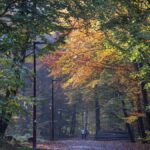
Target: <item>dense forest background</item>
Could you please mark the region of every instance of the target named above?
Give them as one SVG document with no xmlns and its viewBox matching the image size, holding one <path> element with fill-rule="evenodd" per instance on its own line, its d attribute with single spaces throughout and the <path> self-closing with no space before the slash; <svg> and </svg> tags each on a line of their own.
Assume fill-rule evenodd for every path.
<svg viewBox="0 0 150 150">
<path fill-rule="evenodd" d="M 55 115 L 55 138 L 58 139 L 71 138 L 76 137 L 80 137 L 81 131 L 85 126 L 88 130 L 91 136 L 95 136 L 96 128 L 100 128 L 101 131 L 114 132 L 114 131 L 119 132 L 127 132 L 126 129 L 123 118 L 124 117 L 122 109 L 122 104 L 121 100 L 112 88 L 104 85 L 99 88 L 99 91 L 103 91 L 103 94 L 93 95 L 93 91 L 87 91 L 86 90 L 84 94 L 81 89 L 74 90 L 68 91 L 62 89 L 60 84 L 63 80 L 61 79 L 55 81 L 54 87 Z M 37 77 L 38 77 L 37 90 L 38 94 L 37 99 L 38 100 L 37 105 L 38 109 L 37 112 L 38 120 L 37 124 L 38 128 L 37 134 L 38 133 L 39 140 L 45 139 L 50 140 L 51 138 L 51 100 L 52 92 L 51 86 L 52 78 L 48 77 L 48 73 L 46 68 L 39 62 L 37 66 L 38 70 Z M 31 106 L 27 103 L 27 110 L 20 116 L 14 116 L 12 122 L 8 128 L 6 135 L 12 135 L 18 139 L 22 138 L 22 140 L 26 140 L 27 138 L 32 137 L 32 111 Z M 27 79 L 25 88 L 22 91 L 24 96 L 32 95 L 32 85 L 30 80 Z M 95 115 L 96 107 L 100 108 L 100 112 L 97 117 L 95 120 Z M 101 103 L 101 106 L 95 106 L 95 102 L 94 99 L 98 99 L 98 103 Z M 96 126 L 96 120 L 100 120 L 99 126 Z M 29 62 L 28 67 L 33 66 Z M 109 93 L 107 92 L 109 88 Z M 63 93 L 69 94 L 67 95 Z"/>
</svg>

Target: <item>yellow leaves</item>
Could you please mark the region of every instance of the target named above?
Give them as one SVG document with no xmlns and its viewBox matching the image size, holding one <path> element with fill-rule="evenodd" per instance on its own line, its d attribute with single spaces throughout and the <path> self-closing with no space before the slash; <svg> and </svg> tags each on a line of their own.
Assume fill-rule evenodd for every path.
<svg viewBox="0 0 150 150">
<path fill-rule="evenodd" d="M 88 87 L 92 88 L 96 88 L 94 87 L 99 84 L 100 80 L 92 80 L 89 84 L 88 83 L 86 87 L 88 88 Z"/>
<path fill-rule="evenodd" d="M 74 30 L 69 36 L 67 41 L 63 48 L 67 49 L 66 50 L 60 58 L 56 61 L 54 66 L 52 68 L 52 73 L 53 75 L 57 75 L 59 73 L 62 75 L 67 75 L 69 78 L 65 84 L 64 87 L 67 87 L 71 85 L 71 84 L 75 86 L 80 85 L 81 85 L 92 76 L 97 69 L 95 66 L 96 65 L 96 61 L 93 59 L 98 56 L 97 55 L 96 52 L 101 49 L 102 49 L 102 44 L 103 34 L 92 29 L 88 29 L 88 31 L 84 29 L 76 29 L 78 30 Z"/>
<path fill-rule="evenodd" d="M 119 56 L 116 49 L 104 49 L 106 50 L 98 51 L 97 52 L 97 58 L 96 56 L 97 61 L 104 64 L 107 63 L 107 65 L 110 64 L 117 62 L 117 64 L 119 60 L 120 62 L 121 56 L 120 54 Z"/>
<path fill-rule="evenodd" d="M 144 114 L 142 113 L 141 113 L 136 112 L 132 113 L 127 117 L 125 119 L 126 122 L 130 124 L 131 124 L 138 120 L 139 117 L 144 117 Z"/>
<path fill-rule="evenodd" d="M 130 116 L 126 118 L 126 122 L 130 124 L 131 124 L 138 120 L 138 117 L 136 116 Z"/>
<path fill-rule="evenodd" d="M 89 30 L 83 29 L 79 29 L 75 30 L 70 34 L 66 44 L 65 47 L 67 49 L 75 52 L 76 51 L 85 51 L 93 49 L 95 50 L 96 48 L 96 46 L 99 50 L 101 46 L 102 48 L 102 41 L 104 37 L 102 33 L 102 32 L 94 30 L 95 29 L 87 29 Z"/>
<path fill-rule="evenodd" d="M 112 49 L 106 49 L 108 50 L 103 50 L 87 51 L 86 53 L 78 52 L 78 55 L 76 49 L 75 53 L 72 53 L 72 51 L 66 51 L 66 56 L 62 56 L 62 58 L 60 58 L 59 63 L 61 66 L 63 63 L 62 72 L 63 70 L 63 74 L 68 74 L 71 78 L 71 83 L 69 79 L 65 85 L 65 87 L 69 86 L 69 84 L 72 84 L 78 86 L 83 84 L 87 81 L 88 81 L 97 74 L 98 76 L 106 69 L 112 69 L 116 67 L 111 64 L 117 64 L 120 60 L 120 58 L 116 51 Z M 89 84 L 90 87 L 94 87 L 97 83 L 96 82 L 98 81 L 94 81 Z M 66 61 L 66 62 L 64 61 L 65 59 Z M 82 52 L 82 49 L 81 50 Z"/>
<path fill-rule="evenodd" d="M 146 132 L 146 136 L 145 141 L 149 143 L 150 143 L 150 131 L 148 129 Z"/>
<path fill-rule="evenodd" d="M 66 50 L 63 54 L 59 59 L 59 60 L 55 62 L 55 66 L 53 66 L 52 73 L 53 75 L 57 75 L 59 73 L 62 75 L 67 75 L 69 78 L 64 85 L 64 87 L 67 87 L 71 85 L 75 87 L 75 86 L 79 86 L 82 85 L 88 81 L 89 83 L 93 77 L 98 76 L 106 69 L 111 69 L 117 67 L 117 63 L 118 65 L 122 59 L 121 54 L 115 49 L 105 49 L 103 45 L 104 36 L 102 32 L 89 28 L 88 30 L 86 29 L 79 29 L 75 30 L 70 34 L 66 43 L 63 48 L 67 49 Z M 93 88 L 97 83 L 96 82 L 98 81 L 94 81 L 88 86 Z"/>
<path fill-rule="evenodd" d="M 91 27 L 94 29 L 95 29 L 99 30 L 100 22 L 97 20 L 91 20 L 90 23 L 91 23 Z"/>
<path fill-rule="evenodd" d="M 111 48 L 105 48 L 103 43 L 105 38 L 103 33 L 99 30 L 96 29 L 96 26 L 98 26 L 99 22 L 95 20 L 93 20 L 89 21 L 90 26 L 84 27 L 83 21 L 81 20 L 78 21 L 72 18 L 71 21 L 75 23 L 74 25 L 79 28 L 79 24 L 81 28 L 74 29 L 68 36 L 65 43 L 62 48 L 66 50 L 58 56 L 60 58 L 56 57 L 54 65 L 52 65 L 52 70 L 51 74 L 55 76 L 63 76 L 67 77 L 67 80 L 63 87 L 73 86 L 76 87 L 76 86 L 80 86 L 88 82 L 89 82 L 88 86 L 92 88 L 97 84 L 98 84 L 97 77 L 100 82 L 100 77 L 102 73 L 106 70 L 112 70 L 116 71 L 116 75 L 118 72 L 118 76 L 124 74 L 125 65 L 123 63 L 123 54 L 119 51 L 115 49 Z M 122 82 L 126 82 L 126 81 L 125 77 L 122 81 Z"/>
<path fill-rule="evenodd" d="M 73 71 L 73 73 L 70 72 L 70 77 L 64 85 L 65 88 L 71 85 L 74 87 L 79 86 L 85 83 L 87 79 L 91 76 L 92 76 L 93 71 L 92 68 L 88 67 L 89 66 L 85 67 L 83 66 Z"/>
<path fill-rule="evenodd" d="M 67 80 L 68 81 L 64 83 L 63 87 L 66 88 L 73 83 L 74 79 L 72 78 L 71 78 Z"/>
</svg>

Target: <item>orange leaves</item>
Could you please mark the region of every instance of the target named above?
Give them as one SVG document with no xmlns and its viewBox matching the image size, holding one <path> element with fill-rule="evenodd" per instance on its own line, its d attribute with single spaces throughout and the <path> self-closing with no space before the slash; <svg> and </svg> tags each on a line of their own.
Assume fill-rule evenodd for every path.
<svg viewBox="0 0 150 150">
<path fill-rule="evenodd" d="M 138 117 L 136 116 L 130 116 L 126 118 L 125 117 L 126 122 L 130 124 L 131 124 L 138 120 Z"/>
<path fill-rule="evenodd" d="M 57 75 L 61 75 L 60 74 L 62 70 L 61 71 L 61 66 L 57 65 L 55 65 L 56 63 L 60 58 L 61 57 L 63 56 L 64 52 L 62 51 L 56 51 L 56 52 L 52 54 L 46 55 L 42 58 L 42 61 L 44 65 L 51 69 L 53 68 L 54 71 L 55 69 L 55 74 Z"/>
<path fill-rule="evenodd" d="M 68 38 L 67 42 L 65 46 L 66 51 L 64 55 L 59 61 L 59 64 L 64 64 L 63 67 L 63 72 L 69 76 L 70 76 L 70 78 L 65 85 L 65 87 L 66 87 L 72 84 L 73 86 L 77 86 L 81 85 L 87 81 L 95 72 L 96 71 L 94 67 L 96 63 L 95 62 L 94 58 L 97 57 L 96 51 L 102 49 L 102 44 L 103 34 L 94 30 L 89 29 L 88 31 L 83 29 L 82 30 L 80 29 L 81 30 L 76 30 L 71 33 Z M 66 61 L 67 59 L 67 62 L 64 62 L 64 60 Z"/>
<path fill-rule="evenodd" d="M 122 60 L 122 55 L 118 53 L 118 51 L 114 49 L 105 49 L 103 44 L 104 40 L 104 36 L 102 32 L 89 28 L 90 29 L 85 29 L 81 28 L 83 29 L 77 29 L 72 31 L 69 35 L 63 48 L 66 51 L 57 51 L 53 54 L 44 57 L 44 63 L 48 65 L 51 69 L 51 75 L 58 76 L 67 76 L 67 79 L 65 85 L 64 83 L 64 87 L 73 86 L 78 86 L 82 85 L 88 81 L 92 80 L 96 77 L 98 77 L 99 78 L 101 73 L 106 69 L 114 69 L 120 65 L 120 61 Z M 92 86 L 92 88 L 94 84 L 91 81 Z"/>
<path fill-rule="evenodd" d="M 103 33 L 97 30 L 91 29 L 80 28 L 80 29 L 73 30 L 70 34 L 68 39 L 67 40 L 67 44 L 64 46 L 66 47 L 70 49 L 70 48 L 73 49 L 78 47 L 83 48 L 83 50 L 90 48 L 91 49 L 93 45 L 94 50 L 98 44 L 98 50 L 102 45 L 101 46 L 102 42 L 102 41 L 104 37 Z"/>
<path fill-rule="evenodd" d="M 65 52 L 61 51 L 56 51 L 55 53 L 47 55 L 45 55 L 42 59 L 43 64 L 44 64 L 50 67 L 54 66 L 55 62 L 59 60 L 59 59 L 63 54 Z"/>
<path fill-rule="evenodd" d="M 90 81 L 96 80 L 100 80 L 101 74 L 106 70 L 111 70 L 115 71 L 116 75 L 118 75 L 117 80 L 121 75 L 122 81 L 123 82 L 125 82 L 125 77 L 124 79 L 122 78 L 125 71 L 130 71 L 131 65 L 126 64 L 123 60 L 124 59 L 124 55 L 119 51 L 115 49 L 111 48 L 106 49 L 104 45 L 104 42 L 105 38 L 103 33 L 95 28 L 88 27 L 86 28 L 82 26 L 82 21 L 79 21 L 81 25 L 80 28 L 74 29 L 68 36 L 66 40 L 66 43 L 61 47 L 66 50 L 64 51 L 57 51 L 52 54 L 45 56 L 43 60 L 45 64 L 49 66 L 51 70 L 51 75 L 56 76 L 62 76 L 66 78 L 66 83 L 65 81 L 64 87 L 73 86 L 73 87 L 80 86 L 88 82 L 88 86 L 94 87 L 98 82 L 92 82 Z M 98 23 L 94 20 L 95 21 L 91 21 L 91 26 L 92 26 Z"/>
<path fill-rule="evenodd" d="M 131 124 L 138 120 L 139 117 L 144 117 L 144 114 L 142 113 L 134 112 L 127 117 L 125 119 L 127 123 Z"/>
</svg>

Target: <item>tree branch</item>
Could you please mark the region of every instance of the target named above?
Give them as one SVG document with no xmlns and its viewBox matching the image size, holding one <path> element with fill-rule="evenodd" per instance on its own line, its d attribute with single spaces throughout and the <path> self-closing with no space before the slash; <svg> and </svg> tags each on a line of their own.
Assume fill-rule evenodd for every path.
<svg viewBox="0 0 150 150">
<path fill-rule="evenodd" d="M 14 1 L 10 1 L 12 2 L 8 4 L 4 10 L 0 15 L 0 17 L 6 16 L 5 15 L 8 11 L 13 5 L 14 4 L 19 0 L 12 0 Z"/>
</svg>

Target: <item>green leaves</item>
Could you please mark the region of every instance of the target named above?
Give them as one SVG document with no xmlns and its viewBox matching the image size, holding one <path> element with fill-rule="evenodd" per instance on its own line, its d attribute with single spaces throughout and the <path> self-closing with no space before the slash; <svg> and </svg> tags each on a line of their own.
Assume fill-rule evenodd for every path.
<svg viewBox="0 0 150 150">
<path fill-rule="evenodd" d="M 150 89 L 150 82 L 149 80 L 149 84 L 148 82 L 145 86 L 145 89 Z"/>
</svg>

